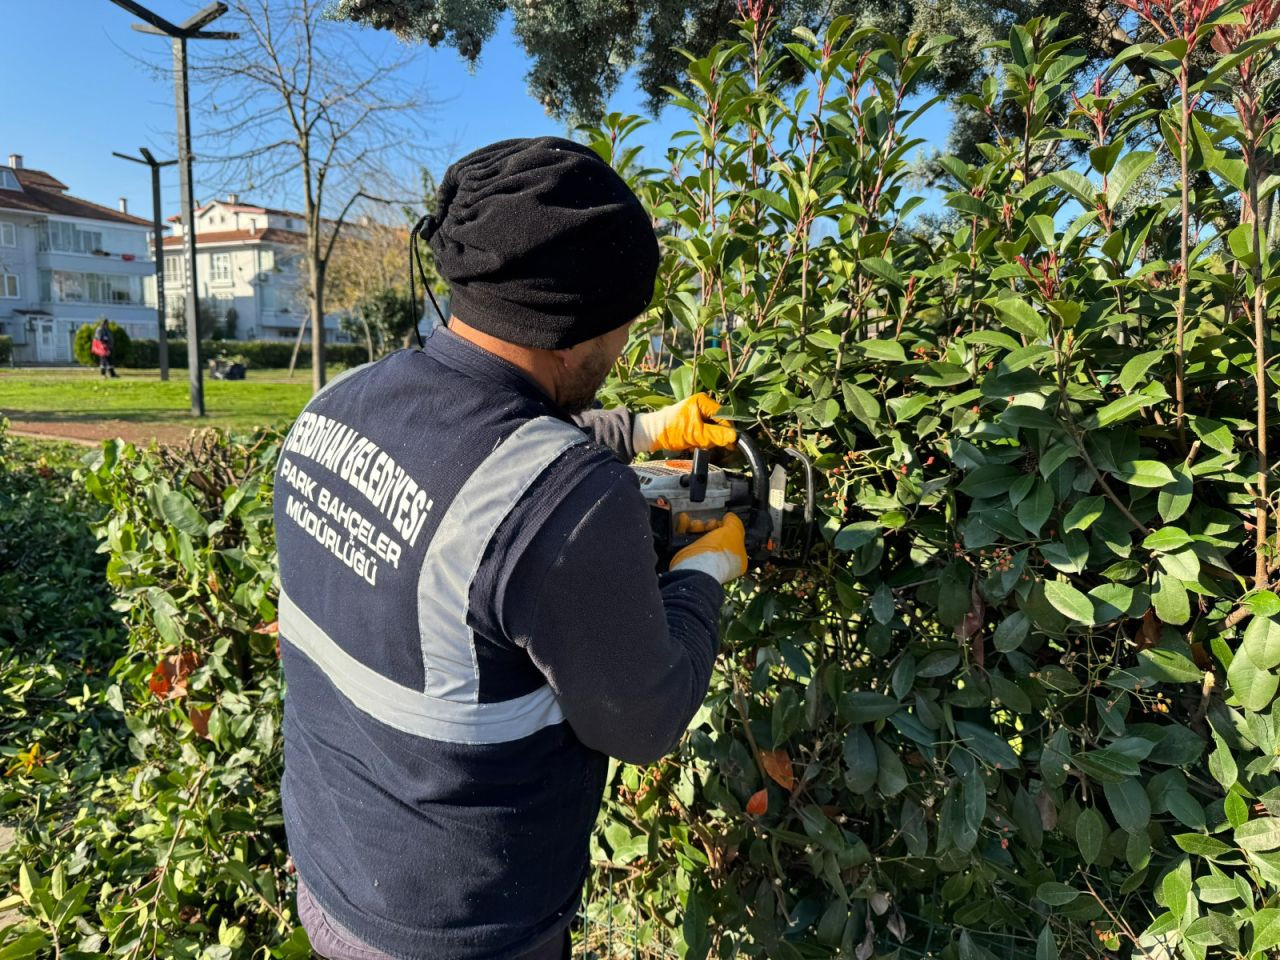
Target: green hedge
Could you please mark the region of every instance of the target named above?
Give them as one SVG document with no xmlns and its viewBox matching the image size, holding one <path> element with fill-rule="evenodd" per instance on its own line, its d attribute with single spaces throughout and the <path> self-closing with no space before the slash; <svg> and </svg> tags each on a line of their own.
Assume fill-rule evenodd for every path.
<svg viewBox="0 0 1280 960">
<path fill-rule="evenodd" d="M 92 353 L 92 342 L 97 326 L 97 322 L 83 324 L 76 330 L 73 342 L 73 354 L 77 362 L 85 366 L 94 367 L 99 366 L 99 358 Z M 114 367 L 133 366 L 133 342 L 125 330 L 115 323 L 108 321 L 108 327 L 112 336 L 111 362 Z"/>
<path fill-rule="evenodd" d="M 235 356 L 246 358 L 250 369 L 287 368 L 293 349 L 293 342 L 256 340 L 250 341 L 202 341 L 202 357 Z M 361 344 L 326 344 L 327 363 L 348 367 L 368 361 L 367 348 Z M 133 340 L 130 366 L 138 368 L 154 368 L 159 366 L 157 341 L 153 339 Z M 187 364 L 187 343 L 185 339 L 170 339 L 168 343 L 170 367 L 185 368 Z M 310 348 L 305 345 L 299 350 L 298 367 L 307 367 L 310 363 Z"/>
<path fill-rule="evenodd" d="M 9 363 L 12 358 L 12 348 L 13 342 L 11 336 L 0 335 L 0 363 Z"/>
</svg>

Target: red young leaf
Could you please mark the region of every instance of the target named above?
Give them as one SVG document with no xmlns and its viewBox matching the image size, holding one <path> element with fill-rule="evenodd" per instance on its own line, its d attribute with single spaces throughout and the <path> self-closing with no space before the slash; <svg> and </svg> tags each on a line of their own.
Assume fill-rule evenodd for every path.
<svg viewBox="0 0 1280 960">
<path fill-rule="evenodd" d="M 748 801 L 746 809 L 747 813 L 753 816 L 762 816 L 768 811 L 768 795 L 767 790 L 762 789 L 754 794 Z"/>
</svg>

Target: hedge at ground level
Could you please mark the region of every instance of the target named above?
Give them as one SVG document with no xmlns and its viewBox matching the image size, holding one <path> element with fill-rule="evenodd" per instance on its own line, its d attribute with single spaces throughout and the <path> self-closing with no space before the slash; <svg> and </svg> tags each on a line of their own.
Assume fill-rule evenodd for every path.
<svg viewBox="0 0 1280 960">
<path fill-rule="evenodd" d="M 293 342 L 253 340 L 249 341 L 206 340 L 201 343 L 202 356 L 206 359 L 221 357 L 241 357 L 251 369 L 288 368 L 293 351 Z M 354 366 L 368 361 L 368 349 L 362 344 L 325 344 L 326 363 L 347 367 Z M 132 353 L 128 366 L 143 369 L 159 367 L 158 342 L 153 339 L 132 340 Z M 187 340 L 171 338 L 168 342 L 169 363 L 171 368 L 185 369 L 187 365 Z M 309 346 L 305 345 L 298 352 L 297 366 L 301 369 L 310 366 L 311 356 Z"/>
<path fill-rule="evenodd" d="M 640 121 L 611 114 L 591 145 L 623 170 L 663 228 L 661 286 L 605 393 L 635 410 L 708 389 L 773 462 L 795 447 L 815 462 L 823 537 L 803 567 L 765 566 L 726 591 L 724 637 L 706 702 L 674 756 L 649 767 L 615 764 L 591 854 L 597 871 L 586 909 L 594 929 L 634 931 L 639 955 L 724 960 L 1021 960 L 1266 960 L 1280 948 L 1280 564 L 1273 452 L 1280 448 L 1273 379 L 1280 266 L 1253 223 L 1236 220 L 1271 193 L 1277 146 L 1235 118 L 1233 92 L 1206 77 L 1155 118 L 1141 91 L 1072 90 L 1073 44 L 1045 19 L 1010 30 L 1007 63 L 966 103 L 1002 126 L 977 163 L 941 156 L 947 220 L 918 223 L 910 167 L 912 103 L 945 41 L 901 40 L 839 19 L 823 36 L 772 45 L 762 24 L 689 66 L 691 98 L 676 97 L 694 135 L 679 138 L 663 169 L 637 170 L 627 136 Z M 22 920 L 0 936 L 4 958 L 53 955 L 77 939 L 111 955 L 236 959 L 306 956 L 293 916 L 279 805 L 281 680 L 273 635 L 277 596 L 270 483 L 279 434 L 144 452 L 112 442 L 81 473 L 105 513 L 97 527 L 130 637 L 103 696 L 128 730 L 123 762 L 82 760 L 67 747 L 46 766 L 15 752 L 5 781 L 33 811 L 0 865 L 0 888 L 18 891 Z M 1183 41 L 1126 52 L 1152 70 L 1192 82 L 1214 54 Z M 1268 34 L 1221 63 L 1239 88 L 1275 75 L 1280 48 Z M 56 717 L 73 696 L 29 702 L 18 684 L 1 693 Z M 1257 21 L 1216 36 L 1213 49 L 1236 47 Z M 1179 16 L 1207 17 L 1209 3 L 1172 5 Z M 796 70 L 808 77 L 796 93 L 775 84 Z M 1245 90 L 1252 104 L 1275 104 L 1275 91 Z M 1169 7 L 1140 4 L 1137 17 L 1164 17 Z M 814 232 L 816 218 L 838 219 L 838 230 Z M 1089 145 L 1087 174 L 1073 146 Z"/>
<path fill-rule="evenodd" d="M 9 363 L 12 358 L 12 348 L 13 344 L 12 337 L 5 335 L 0 335 L 0 363 Z"/>
</svg>

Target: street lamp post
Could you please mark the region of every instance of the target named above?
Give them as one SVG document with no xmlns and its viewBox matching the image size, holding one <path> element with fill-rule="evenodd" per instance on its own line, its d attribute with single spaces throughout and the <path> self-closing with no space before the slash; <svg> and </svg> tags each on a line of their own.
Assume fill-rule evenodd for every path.
<svg viewBox="0 0 1280 960">
<path fill-rule="evenodd" d="M 156 286 L 158 336 L 157 347 L 161 381 L 169 380 L 169 362 L 167 340 L 165 284 L 163 261 L 163 233 L 160 179 L 160 168 L 176 164 L 178 160 L 157 161 L 149 150 L 145 147 L 140 148 L 141 158 L 131 156 L 113 151 L 114 156 L 148 166 L 151 172 L 153 210 L 155 281 Z"/>
<path fill-rule="evenodd" d="M 180 181 L 181 216 L 184 227 L 184 244 L 187 261 L 186 320 L 188 347 L 188 363 L 192 414 L 199 417 L 205 414 L 199 337 L 196 250 L 190 133 L 189 91 L 187 57 L 187 41 L 191 39 L 238 39 L 238 34 L 231 32 L 207 31 L 203 28 L 227 12 L 226 3 L 214 2 L 180 24 L 172 23 L 132 0 L 111 0 L 117 5 L 145 21 L 132 27 L 140 32 L 170 37 L 172 44 L 178 131 L 178 158 Z"/>
</svg>

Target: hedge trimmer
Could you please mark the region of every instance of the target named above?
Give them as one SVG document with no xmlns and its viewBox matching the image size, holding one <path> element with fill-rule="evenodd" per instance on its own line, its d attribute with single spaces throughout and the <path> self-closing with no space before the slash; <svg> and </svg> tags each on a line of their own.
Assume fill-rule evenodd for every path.
<svg viewBox="0 0 1280 960">
<path fill-rule="evenodd" d="M 802 566 L 807 562 L 815 533 L 815 471 L 810 458 L 790 447 L 783 452 L 800 464 L 804 491 L 803 504 L 792 504 L 785 499 L 789 473 L 781 463 L 768 468 L 760 449 L 752 439 L 739 431 L 736 448 L 748 471 L 711 464 L 711 452 L 695 449 L 691 459 L 652 460 L 632 465 L 650 509 L 650 518 L 660 570 L 666 570 L 673 555 L 708 530 L 715 528 L 727 512 L 737 513 L 746 529 L 746 550 L 752 565 Z"/>
</svg>

